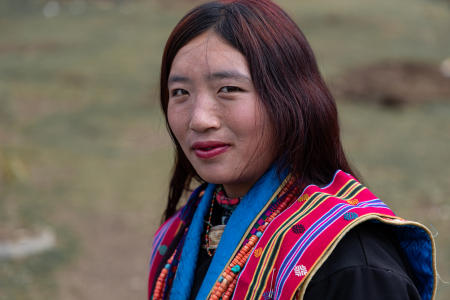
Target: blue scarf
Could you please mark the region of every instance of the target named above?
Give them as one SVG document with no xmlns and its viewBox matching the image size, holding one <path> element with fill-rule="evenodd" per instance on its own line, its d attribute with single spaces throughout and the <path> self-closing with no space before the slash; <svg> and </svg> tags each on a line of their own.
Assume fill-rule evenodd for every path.
<svg viewBox="0 0 450 300">
<path fill-rule="evenodd" d="M 242 199 L 233 213 L 229 220 L 202 284 L 196 299 L 206 299 L 212 287 L 215 283 L 221 272 L 254 219 L 263 209 L 272 196 L 281 184 L 288 172 L 284 172 L 280 177 L 277 171 L 277 166 L 275 163 L 253 186 L 247 194 Z M 172 286 L 170 294 L 170 299 L 177 300 L 189 299 L 194 280 L 201 240 L 201 236 L 204 229 L 204 219 L 211 203 L 215 186 L 214 184 L 208 184 L 204 194 L 197 208 L 187 234 L 174 280 Z"/>
</svg>

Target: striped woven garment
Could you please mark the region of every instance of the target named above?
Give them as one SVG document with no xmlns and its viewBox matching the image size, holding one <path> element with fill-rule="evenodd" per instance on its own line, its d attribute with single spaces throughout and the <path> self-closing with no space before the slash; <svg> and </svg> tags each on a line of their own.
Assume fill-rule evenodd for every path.
<svg viewBox="0 0 450 300">
<path fill-rule="evenodd" d="M 390 224 L 397 235 L 405 257 L 409 262 L 417 280 L 417 288 L 423 299 L 432 299 L 435 293 L 436 279 L 434 245 L 432 237 L 428 229 L 419 223 L 408 221 L 398 217 L 380 200 L 350 175 L 338 170 L 330 184 L 324 187 L 312 185 L 305 188 L 299 198 L 273 220 L 266 229 L 253 250 L 239 276 L 232 299 L 292 299 L 296 297 L 302 298 L 309 281 L 348 231 L 362 222 L 380 222 Z M 151 295 L 155 280 L 168 257 L 177 249 L 182 253 L 176 263 L 179 267 L 167 280 L 166 299 L 185 299 L 189 297 L 198 250 L 202 226 L 193 224 L 206 213 L 214 186 L 208 185 L 205 190 L 204 186 L 194 191 L 186 206 L 159 228 L 155 236 L 150 264 L 149 295 Z M 281 181 L 277 181 L 274 170 L 270 170 L 255 186 L 241 202 L 228 223 L 197 297 L 197 299 L 207 299 L 214 285 L 235 254 L 245 241 L 248 233 L 248 228 L 252 228 L 273 197 Z M 234 215 L 239 213 L 239 206 L 245 206 L 240 210 L 251 216 L 247 223 L 242 219 L 244 215 L 235 217 L 247 227 L 241 229 L 237 221 L 235 226 L 233 220 Z M 252 201 L 262 202 L 258 207 L 245 207 Z M 197 242 L 190 239 L 197 236 L 193 231 L 200 231 Z"/>
</svg>

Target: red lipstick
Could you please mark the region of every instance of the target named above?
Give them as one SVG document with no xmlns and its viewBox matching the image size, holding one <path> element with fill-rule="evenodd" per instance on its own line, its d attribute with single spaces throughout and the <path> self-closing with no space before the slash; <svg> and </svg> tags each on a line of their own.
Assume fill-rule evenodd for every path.
<svg viewBox="0 0 450 300">
<path fill-rule="evenodd" d="M 205 142 L 197 142 L 192 145 L 192 148 L 197 156 L 198 157 L 202 159 L 209 159 L 221 154 L 226 151 L 228 150 L 229 146 L 230 145 L 222 142 L 212 141 L 207 141 Z"/>
</svg>

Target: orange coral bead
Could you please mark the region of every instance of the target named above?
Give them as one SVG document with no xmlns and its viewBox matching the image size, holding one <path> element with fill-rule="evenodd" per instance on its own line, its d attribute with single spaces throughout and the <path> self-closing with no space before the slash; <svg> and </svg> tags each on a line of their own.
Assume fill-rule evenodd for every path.
<svg viewBox="0 0 450 300">
<path fill-rule="evenodd" d="M 228 285 L 228 281 L 224 278 L 221 283 L 222 284 L 220 284 L 222 288 L 226 289 Z"/>
<path fill-rule="evenodd" d="M 237 280 L 237 274 L 231 271 L 232 267 L 237 265 L 243 268 L 254 247 L 259 242 L 259 237 L 254 234 L 249 237 L 249 238 L 246 244 L 243 245 L 230 264 L 226 268 L 222 275 L 223 279 L 219 287 L 215 286 L 212 293 L 211 299 L 221 299 L 226 300 L 230 299 L 236 286 Z M 292 179 L 284 186 L 282 193 L 278 194 L 277 198 L 277 202 L 274 203 L 271 209 L 272 213 L 266 217 L 264 224 L 257 227 L 258 234 L 263 233 L 272 220 L 288 207 L 294 197 L 299 194 L 299 189 L 296 187 L 292 188 L 292 186 L 296 181 Z"/>
</svg>

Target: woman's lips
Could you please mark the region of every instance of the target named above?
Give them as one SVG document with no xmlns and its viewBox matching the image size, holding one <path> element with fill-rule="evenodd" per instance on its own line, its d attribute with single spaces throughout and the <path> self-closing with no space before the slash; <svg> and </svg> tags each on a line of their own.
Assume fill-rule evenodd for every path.
<svg viewBox="0 0 450 300">
<path fill-rule="evenodd" d="M 228 150 L 230 144 L 226 144 L 222 142 L 208 141 L 206 142 L 197 142 L 192 145 L 192 148 L 197 157 L 204 159 L 207 159 L 212 158 Z"/>
</svg>

